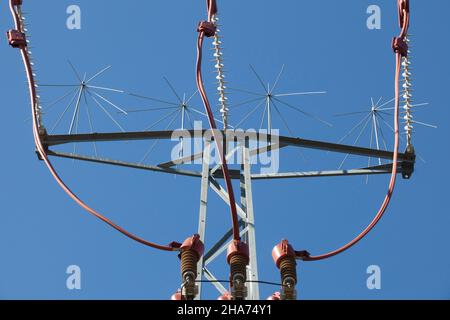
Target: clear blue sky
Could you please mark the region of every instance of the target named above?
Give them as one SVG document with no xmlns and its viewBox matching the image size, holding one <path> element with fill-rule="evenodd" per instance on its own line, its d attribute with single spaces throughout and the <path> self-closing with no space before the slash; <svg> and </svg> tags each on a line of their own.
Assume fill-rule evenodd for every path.
<svg viewBox="0 0 450 320">
<path fill-rule="evenodd" d="M 34 152 L 24 71 L 18 53 L 1 40 L 1 94 L 3 147 L 0 170 L 0 299 L 167 299 L 179 286 L 179 262 L 175 255 L 149 249 L 129 240 L 85 213 L 60 190 Z M 395 0 L 312 1 L 265 1 L 219 1 L 223 26 L 226 66 L 230 86 L 259 92 L 259 84 L 249 68 L 252 63 L 266 82 L 273 82 L 283 63 L 287 66 L 279 85 L 279 92 L 327 91 L 326 95 L 285 98 L 288 102 L 332 122 L 334 126 L 330 128 L 286 108 L 282 110 L 296 136 L 336 142 L 359 121 L 358 117 L 334 117 L 335 114 L 370 109 L 370 97 L 386 101 L 393 97 L 394 56 L 390 47 L 391 38 L 398 33 Z M 446 57 L 449 2 L 441 0 L 412 1 L 414 92 L 416 103 L 429 102 L 430 106 L 417 109 L 416 120 L 438 125 L 437 131 L 418 126 L 414 136 L 416 150 L 426 162 L 418 161 L 413 180 L 400 180 L 392 203 L 385 218 L 365 240 L 344 254 L 326 261 L 299 264 L 299 298 L 307 299 L 450 299 L 450 259 L 447 253 L 450 241 L 447 181 L 450 177 L 446 169 L 450 109 L 446 97 L 450 64 Z M 69 58 L 81 74 L 93 74 L 106 65 L 114 66 L 95 83 L 172 101 L 174 96 L 161 77 L 167 76 L 180 93 L 191 94 L 195 89 L 194 63 L 197 22 L 205 17 L 204 1 L 65 1 L 25 1 L 24 9 L 28 14 L 38 78 L 41 83 L 74 83 L 74 75 L 67 63 Z M 368 224 L 385 194 L 388 176 L 366 179 L 362 177 L 260 182 L 253 183 L 261 280 L 278 281 L 279 276 L 271 258 L 272 247 L 285 236 L 299 249 L 307 249 L 314 254 L 336 248 L 349 240 Z M 61 160 L 56 160 L 56 165 L 67 181 L 88 202 L 128 229 L 146 238 L 163 243 L 182 240 L 196 231 L 200 180 Z M 287 170 L 336 169 L 343 157 L 331 154 L 296 150 L 282 153 L 281 166 Z M 228 210 L 212 193 L 207 247 L 229 227 Z M 148 143 L 98 145 L 99 155 L 138 160 L 149 147 Z M 112 112 L 127 130 L 139 130 L 156 120 L 159 114 L 143 113 L 125 117 Z M 66 287 L 66 267 L 75 264 L 82 269 L 82 291 L 69 291 Z M 104 94 L 126 108 L 158 107 L 157 103 L 111 93 Z M 369 291 L 366 286 L 366 267 L 378 264 L 382 270 L 382 290 Z M 82 9 L 82 30 L 66 29 L 66 7 L 77 3 Z M 382 30 L 368 30 L 366 8 L 372 4 L 380 5 L 382 12 Z M 98 108 L 94 116 L 98 131 L 117 130 Z M 0 6 L 0 29 L 5 31 L 13 26 L 5 0 Z M 48 89 L 41 92 L 43 104 L 50 102 L 65 93 L 64 89 Z M 215 94 L 213 69 L 207 63 L 205 74 L 210 94 Z M 228 276 L 224 256 L 214 266 L 220 279 Z M 63 109 L 65 104 L 58 104 L 46 119 L 50 125 Z M 367 158 L 350 158 L 346 166 L 367 166 Z M 247 105 L 233 112 L 233 123 L 252 109 Z M 238 103 L 252 98 L 245 94 L 232 93 L 230 103 Z M 155 148 L 155 158 L 168 159 L 168 148 Z M 357 145 L 370 146 L 370 132 L 366 130 Z M 259 127 L 258 116 L 254 115 L 244 126 Z M 262 286 L 262 297 L 270 295 L 276 288 Z M 392 133 L 384 126 L 387 144 L 392 146 Z M 279 118 L 275 118 L 273 125 L 288 134 Z M 77 151 L 92 154 L 92 146 L 82 146 Z M 207 286 L 207 297 L 214 298 L 218 295 Z M 201 110 L 200 99 L 196 96 L 191 102 Z M 68 130 L 67 116 L 58 131 Z"/>
</svg>

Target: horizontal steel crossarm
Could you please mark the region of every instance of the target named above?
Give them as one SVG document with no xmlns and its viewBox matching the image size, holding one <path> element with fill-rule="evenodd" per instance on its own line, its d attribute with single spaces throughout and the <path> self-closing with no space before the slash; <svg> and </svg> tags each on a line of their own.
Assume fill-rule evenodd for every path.
<svg viewBox="0 0 450 320">
<path fill-rule="evenodd" d="M 100 158 L 96 157 L 86 156 L 76 154 L 59 152 L 52 151 L 48 151 L 48 155 L 55 157 L 71 159 L 83 161 L 95 163 L 112 165 L 122 167 L 132 168 L 150 171 L 166 173 L 179 175 L 184 176 L 197 177 L 201 177 L 201 172 L 169 168 L 166 168 L 150 165 L 141 164 L 116 160 Z"/>
<path fill-rule="evenodd" d="M 159 131 L 137 132 L 98 133 L 88 134 L 58 135 L 43 135 L 41 138 L 44 145 L 49 146 L 71 143 L 96 142 L 144 140 L 171 139 L 174 137 L 185 136 L 196 137 L 195 133 L 200 134 L 194 130 L 177 130 L 175 131 Z M 304 139 L 291 137 L 270 135 L 258 133 L 256 134 L 249 134 L 248 138 L 252 140 L 267 141 L 274 141 L 278 140 L 280 144 L 294 147 L 298 147 L 328 151 L 332 152 L 349 154 L 369 157 L 374 158 L 388 159 L 393 159 L 393 152 L 361 147 Z M 408 154 L 400 153 L 398 157 L 400 161 L 407 161 L 414 162 L 415 159 Z M 202 130 L 202 137 L 206 131 Z M 227 136 L 231 135 L 228 129 Z"/>
<path fill-rule="evenodd" d="M 391 173 L 392 165 L 385 166 L 387 165 L 359 169 L 339 170 L 300 172 L 292 172 L 268 174 L 252 174 L 252 179 L 257 180 L 272 179 L 305 178 L 321 177 L 344 176 L 369 175 L 382 174 L 387 174 Z M 86 156 L 75 154 L 51 151 L 47 151 L 49 156 L 71 159 L 101 164 L 105 164 L 117 166 L 170 174 L 201 178 L 201 172 L 148 165 L 109 159 Z M 234 179 L 240 179 L 240 174 L 239 170 L 231 170 L 231 177 Z M 223 178 L 222 172 L 219 171 L 214 174 L 214 178 Z M 403 171 L 400 162 L 398 172 L 400 175 Z"/>
<path fill-rule="evenodd" d="M 387 166 L 379 166 L 360 169 L 338 170 L 319 171 L 299 172 L 291 172 L 267 174 L 253 174 L 251 178 L 254 180 L 285 179 L 302 178 L 329 177 L 346 176 L 375 175 L 384 174 L 388 174 L 392 173 L 392 164 Z M 399 162 L 398 174 L 402 174 L 403 172 L 401 165 Z"/>
</svg>

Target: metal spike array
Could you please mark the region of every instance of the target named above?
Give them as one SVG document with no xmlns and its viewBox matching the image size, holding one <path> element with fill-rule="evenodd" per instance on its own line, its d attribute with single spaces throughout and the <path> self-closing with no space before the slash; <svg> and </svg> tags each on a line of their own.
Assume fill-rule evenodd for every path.
<svg viewBox="0 0 450 320">
<path fill-rule="evenodd" d="M 403 71 L 402 75 L 403 79 L 403 96 L 404 104 L 403 108 L 405 112 L 404 118 L 405 122 L 405 126 L 404 128 L 406 133 L 407 143 L 407 148 L 412 146 L 413 115 L 412 117 L 412 88 L 411 57 L 410 52 L 408 49 L 408 56 L 404 57 L 402 63 L 402 67 Z M 410 43 L 410 36 L 406 36 L 406 41 L 409 46 Z"/>
<path fill-rule="evenodd" d="M 215 66 L 217 73 L 218 87 L 217 87 L 219 98 L 220 108 L 220 112 L 222 116 L 223 125 L 225 130 L 228 128 L 228 114 L 229 110 L 228 105 L 228 99 L 226 96 L 226 90 L 223 59 L 222 44 L 220 33 L 220 26 L 218 23 L 219 19 L 217 15 L 215 15 L 212 20 L 217 27 L 213 42 L 214 50 Z"/>
</svg>

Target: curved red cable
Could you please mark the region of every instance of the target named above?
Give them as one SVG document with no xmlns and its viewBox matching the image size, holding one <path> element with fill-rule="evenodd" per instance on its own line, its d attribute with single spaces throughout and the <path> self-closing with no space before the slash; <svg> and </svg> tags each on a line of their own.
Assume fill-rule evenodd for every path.
<svg viewBox="0 0 450 320">
<path fill-rule="evenodd" d="M 395 101 L 394 124 L 394 148 L 392 172 L 387 193 L 381 206 L 373 220 L 357 237 L 345 245 L 333 251 L 320 255 L 312 256 L 306 251 L 296 251 L 297 258 L 306 261 L 314 261 L 323 260 L 332 257 L 341 253 L 352 247 L 365 237 L 378 223 L 382 219 L 391 200 L 395 187 L 398 168 L 399 140 L 399 100 L 400 90 L 399 85 L 401 69 L 401 61 L 402 57 L 401 53 L 397 51 L 396 54 L 395 88 Z M 402 10 L 403 18 L 403 24 L 401 33 L 399 38 L 404 39 L 407 34 L 409 26 L 409 12 Z"/>
<path fill-rule="evenodd" d="M 28 83 L 31 103 L 33 126 L 33 134 L 37 151 L 45 163 L 53 177 L 66 194 L 76 202 L 80 206 L 88 212 L 129 238 L 149 247 L 165 251 L 174 251 L 179 250 L 175 244 L 166 246 L 157 244 L 146 240 L 135 235 L 127 231 L 110 220 L 89 206 L 78 197 L 63 181 L 53 166 L 40 139 L 39 129 L 37 114 L 37 102 L 36 87 L 29 55 L 24 45 L 20 49 L 26 72 Z M 22 30 L 22 24 L 18 15 L 14 8 L 13 0 L 10 0 L 10 6 L 17 29 Z"/>
<path fill-rule="evenodd" d="M 223 151 L 223 147 L 220 142 L 223 140 L 218 131 L 208 98 L 205 89 L 202 76 L 202 51 L 205 32 L 200 29 L 197 44 L 197 54 L 196 77 L 197 86 L 201 96 L 208 118 L 208 119 L 217 148 L 222 166 L 222 170 L 229 198 L 233 229 L 233 236 L 234 240 L 240 240 L 239 224 L 237 210 L 233 188 L 228 166 L 226 158 Z M 217 11 L 217 6 L 215 0 L 207 0 L 208 10 L 208 22 L 211 22 L 213 16 Z"/>
</svg>

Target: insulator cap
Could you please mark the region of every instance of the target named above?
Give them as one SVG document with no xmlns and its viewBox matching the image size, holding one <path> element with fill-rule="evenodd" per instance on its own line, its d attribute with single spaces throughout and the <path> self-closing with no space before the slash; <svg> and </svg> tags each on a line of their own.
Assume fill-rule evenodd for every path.
<svg viewBox="0 0 450 320">
<path fill-rule="evenodd" d="M 282 240 L 279 244 L 274 247 L 272 252 L 272 256 L 277 268 L 280 268 L 281 261 L 285 258 L 287 257 L 296 258 L 296 254 L 294 248 L 289 244 L 288 240 Z"/>
<path fill-rule="evenodd" d="M 249 262 L 249 248 L 247 244 L 239 240 L 235 240 L 228 246 L 227 255 L 227 261 L 230 265 L 231 259 L 233 256 L 238 255 L 242 256 L 246 258 L 246 264 L 250 263 Z"/>
<path fill-rule="evenodd" d="M 267 300 L 272 301 L 277 301 L 281 300 L 281 293 L 279 292 L 275 292 L 275 293 L 271 295 L 271 296 L 267 298 Z"/>
<path fill-rule="evenodd" d="M 225 301 L 229 301 L 233 300 L 231 294 L 228 292 L 225 293 L 216 300 Z"/>
<path fill-rule="evenodd" d="M 197 233 L 191 237 L 187 238 L 183 243 L 180 248 L 181 252 L 188 251 L 186 250 L 194 251 L 197 255 L 198 260 L 200 259 L 204 252 L 204 245 L 202 241 L 201 242 L 200 237 Z"/>
</svg>

